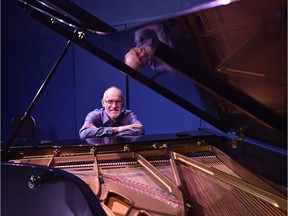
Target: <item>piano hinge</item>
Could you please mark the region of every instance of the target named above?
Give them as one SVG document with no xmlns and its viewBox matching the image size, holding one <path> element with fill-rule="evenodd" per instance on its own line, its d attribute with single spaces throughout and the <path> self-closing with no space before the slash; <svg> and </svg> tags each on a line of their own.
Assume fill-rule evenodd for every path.
<svg viewBox="0 0 288 216">
<path fill-rule="evenodd" d="M 159 149 L 168 149 L 169 145 L 167 143 L 163 143 L 162 146 L 159 146 Z"/>
<path fill-rule="evenodd" d="M 57 156 L 55 157 L 60 156 L 60 148 L 59 150 L 58 148 L 54 150 L 54 156 Z"/>
<path fill-rule="evenodd" d="M 130 151 L 130 149 L 128 145 L 126 145 L 123 147 L 123 151 Z"/>
<path fill-rule="evenodd" d="M 92 147 L 90 150 L 90 154 L 94 156 L 95 156 L 97 151 L 96 152 L 96 147 Z"/>
<path fill-rule="evenodd" d="M 196 146 L 204 146 L 208 144 L 204 141 L 206 140 L 199 140 L 196 142 Z"/>
<path fill-rule="evenodd" d="M 232 131 L 232 135 L 233 134 L 237 136 L 237 138 L 232 139 L 232 147 L 233 149 L 237 149 L 238 147 L 239 142 L 240 142 L 244 141 L 245 135 L 245 129 L 247 128 L 241 127 L 239 128 L 234 131 Z"/>
<path fill-rule="evenodd" d="M 51 24 L 56 24 L 57 22 L 55 18 L 51 18 L 51 20 L 50 18 Z"/>
<path fill-rule="evenodd" d="M 77 32 L 78 36 L 79 39 L 83 39 L 86 35 L 85 32 L 81 31 L 79 31 Z"/>
</svg>

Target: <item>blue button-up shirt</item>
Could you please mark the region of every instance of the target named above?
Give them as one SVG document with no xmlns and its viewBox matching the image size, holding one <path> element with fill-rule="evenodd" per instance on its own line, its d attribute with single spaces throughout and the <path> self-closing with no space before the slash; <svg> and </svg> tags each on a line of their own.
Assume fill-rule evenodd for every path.
<svg viewBox="0 0 288 216">
<path fill-rule="evenodd" d="M 122 110 L 122 112 L 118 118 L 114 121 L 110 120 L 104 108 L 100 108 L 102 109 L 96 109 L 88 113 L 86 117 L 83 125 L 79 131 L 79 134 L 81 139 L 92 138 L 102 137 L 117 136 L 134 136 L 143 135 L 144 133 L 144 129 L 143 127 L 139 129 L 135 129 L 135 131 L 129 130 L 116 134 L 113 134 L 113 132 L 112 128 L 136 123 L 138 124 L 142 124 L 138 119 L 136 115 L 130 110 Z M 88 125 L 92 124 L 96 127 L 91 127 Z"/>
</svg>

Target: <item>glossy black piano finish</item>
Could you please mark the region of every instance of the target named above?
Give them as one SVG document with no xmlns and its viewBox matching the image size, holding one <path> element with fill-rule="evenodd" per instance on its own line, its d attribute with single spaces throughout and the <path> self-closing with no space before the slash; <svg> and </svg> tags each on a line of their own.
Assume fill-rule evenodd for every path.
<svg viewBox="0 0 288 216">
<path fill-rule="evenodd" d="M 106 215 L 101 206 L 98 199 L 94 195 L 89 187 L 80 179 L 75 177 L 75 176 L 61 170 L 41 166 L 37 166 L 26 164 L 8 163 L 2 162 L 1 167 L 1 171 L 2 175 L 1 180 L 1 192 L 3 196 L 1 208 L 1 215 L 17 215 L 21 214 L 38 215 L 92 215 Z"/>
<path fill-rule="evenodd" d="M 29 12 L 29 15 L 91 53 L 138 81 L 219 129 L 221 133 L 202 128 L 197 131 L 188 131 L 172 134 L 147 135 L 140 137 L 125 137 L 79 140 L 66 140 L 36 141 L 32 143 L 20 143 L 10 142 L 2 149 L 3 159 L 4 182 L 12 189 L 15 182 L 10 182 L 15 169 L 23 170 L 24 173 L 29 173 L 33 167 L 24 164 L 33 164 L 43 173 L 50 165 L 54 169 L 62 169 L 75 175 L 86 182 L 99 200 L 92 201 L 102 205 L 107 215 L 167 215 L 166 210 L 161 211 L 163 203 L 168 205 L 171 215 L 183 215 L 198 214 L 209 215 L 208 211 L 215 211 L 208 201 L 202 203 L 201 194 L 195 195 L 191 186 L 193 181 L 198 185 L 202 180 L 192 178 L 187 170 L 208 180 L 207 185 L 208 190 L 218 191 L 213 187 L 220 178 L 219 185 L 224 188 L 228 187 L 227 198 L 232 191 L 240 189 L 240 197 L 254 197 L 272 208 L 272 214 L 286 215 L 287 183 L 287 15 L 287 2 L 270 0 L 216 1 L 205 4 L 122 31 L 118 31 L 97 18 L 97 14 L 90 14 L 72 1 L 42 0 L 18 0 L 19 5 Z M 155 72 L 148 66 L 136 71 L 124 63 L 124 53 L 133 47 L 134 32 L 149 25 L 166 25 L 170 37 L 174 40 L 174 47 L 160 42 L 154 57 L 169 67 L 163 72 Z M 227 170 L 238 177 L 230 177 L 211 166 L 193 161 L 203 160 L 215 156 Z M 165 192 L 163 197 L 149 188 L 149 182 L 161 185 L 157 190 Z M 133 178 L 136 172 L 143 178 L 137 183 Z M 217 201 L 217 208 L 223 198 L 223 203 L 230 200 L 221 196 Z M 138 201 L 144 192 L 145 207 Z M 123 173 L 129 173 L 129 177 L 115 173 L 123 168 Z M 146 195 L 158 200 L 149 208 L 151 201 Z M 90 167 L 89 176 L 81 166 Z M 221 206 L 223 215 L 229 209 Z M 164 170 L 169 178 L 156 169 Z M 152 175 L 155 181 L 145 178 Z M 129 189 L 134 188 L 129 198 Z M 258 214 L 262 214 L 263 209 L 259 208 Z M 252 214 L 253 210 L 244 209 Z M 171 174 L 175 178 L 171 183 Z M 164 166 L 158 167 L 158 162 Z M 109 170 L 116 172 L 110 174 Z"/>
<path fill-rule="evenodd" d="M 66 4 L 55 1 L 43 1 L 45 4 L 30 0 L 31 1 L 21 1 L 31 16 L 118 69 L 152 89 L 221 130 L 237 133 L 242 129 L 243 135 L 286 149 L 287 118 L 286 93 L 287 78 L 286 53 L 286 1 L 265 1 L 260 3 L 256 0 L 250 1 L 232 1 L 228 4 L 222 1 L 215 1 L 195 7 L 172 16 L 163 17 L 151 22 L 123 31 L 116 31 L 93 15 L 85 11 L 71 1 L 62 1 Z M 171 67 L 171 71 L 158 73 L 147 67 L 136 72 L 123 63 L 124 55 L 134 44 L 134 31 L 156 23 L 170 27 L 166 33 L 175 41 L 175 47 L 158 46 L 155 56 Z M 89 17 L 89 21 L 80 19 L 80 16 Z M 64 10 L 66 15 L 61 17 Z M 49 20 L 52 16 L 54 21 Z"/>
</svg>

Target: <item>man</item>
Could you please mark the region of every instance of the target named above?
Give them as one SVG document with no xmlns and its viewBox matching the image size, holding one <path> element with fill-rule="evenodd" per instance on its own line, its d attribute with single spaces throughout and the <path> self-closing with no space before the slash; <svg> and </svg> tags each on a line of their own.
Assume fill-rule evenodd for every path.
<svg viewBox="0 0 288 216">
<path fill-rule="evenodd" d="M 142 47 L 137 47 L 131 48 L 129 52 L 126 54 L 125 59 L 125 63 L 134 69 L 138 69 L 142 67 L 143 67 L 149 63 L 153 57 L 153 53 L 154 51 L 152 47 L 150 46 L 140 46 Z"/>
<path fill-rule="evenodd" d="M 92 138 L 119 136 L 135 136 L 144 134 L 144 128 L 142 124 L 138 119 L 136 115 L 130 110 L 123 110 L 124 101 L 124 97 L 122 91 L 118 88 L 113 86 L 109 88 L 104 92 L 103 97 L 101 101 L 103 108 L 99 109 L 89 112 L 85 119 L 84 123 L 79 132 L 80 137 L 81 139 Z"/>
<path fill-rule="evenodd" d="M 148 65 L 156 72 L 162 72 L 167 70 L 167 65 L 165 65 L 160 61 L 154 58 L 154 53 L 160 41 L 172 47 L 173 47 L 172 43 L 162 24 L 156 24 L 154 25 L 148 26 L 139 30 L 135 32 L 135 36 L 134 41 L 136 43 L 136 47 L 131 48 L 129 52 L 125 56 L 124 60 L 126 64 L 134 69 L 138 69 Z"/>
</svg>

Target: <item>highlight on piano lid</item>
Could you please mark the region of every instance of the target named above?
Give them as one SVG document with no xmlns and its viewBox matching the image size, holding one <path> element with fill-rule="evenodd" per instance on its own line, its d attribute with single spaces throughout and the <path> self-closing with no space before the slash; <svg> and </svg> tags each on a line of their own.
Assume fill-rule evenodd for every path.
<svg viewBox="0 0 288 216">
<path fill-rule="evenodd" d="M 93 0 L 16 0 L 3 2 L 3 48 L 1 134 L 1 215 L 94 215 L 122 216 L 259 215 L 287 215 L 287 2 L 283 0 L 181 1 L 136 1 L 113 1 L 109 2 Z M 112 99 L 112 106 L 120 101 L 122 106 L 136 112 L 145 127 L 145 135 L 121 136 L 110 135 L 81 139 L 78 132 L 89 109 L 100 103 L 104 90 L 111 86 L 121 86 L 126 101 Z"/>
</svg>

